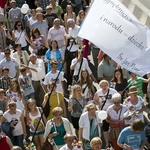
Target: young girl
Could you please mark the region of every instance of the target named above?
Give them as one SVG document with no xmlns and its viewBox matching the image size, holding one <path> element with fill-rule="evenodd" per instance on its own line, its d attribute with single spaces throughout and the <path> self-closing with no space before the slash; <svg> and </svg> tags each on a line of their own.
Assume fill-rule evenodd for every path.
<svg viewBox="0 0 150 150">
<path fill-rule="evenodd" d="M 10 87 L 6 92 L 7 98 L 8 96 L 9 101 L 12 101 L 16 103 L 17 107 L 17 109 L 22 110 L 20 111 L 24 111 L 26 105 L 25 104 L 24 96 L 20 88 L 20 86 L 17 79 L 15 78 L 11 80 L 11 84 Z"/>
<path fill-rule="evenodd" d="M 82 93 L 83 93 L 85 98 L 87 102 L 93 99 L 93 97 L 95 93 L 94 85 L 93 84 L 87 69 L 83 68 L 81 71 L 80 77 L 78 82 L 79 84 L 82 88 Z"/>
<path fill-rule="evenodd" d="M 21 75 L 19 77 L 19 82 L 24 94 L 25 101 L 27 102 L 29 100 L 27 99 L 34 98 L 34 89 L 32 84 L 32 80 L 31 77 L 32 79 L 32 74 L 30 70 L 28 70 L 28 74 L 26 68 L 25 67 L 21 67 L 20 69 Z"/>
<path fill-rule="evenodd" d="M 82 89 L 80 85 L 74 85 L 72 89 L 72 95 L 70 97 L 68 109 L 69 112 L 71 112 L 71 117 L 72 123 L 75 129 L 76 133 L 77 136 L 78 134 L 79 126 L 78 121 L 79 123 L 79 119 L 82 113 L 84 107 L 86 103 L 85 104 L 85 99 L 82 95 Z"/>
<path fill-rule="evenodd" d="M 36 106 L 36 104 L 35 100 L 31 98 L 31 99 L 28 100 L 27 105 L 27 111 L 26 115 L 27 119 L 27 123 L 30 129 L 30 134 L 33 136 L 34 133 L 40 118 L 42 113 L 42 109 L 41 108 Z M 36 146 L 36 148 L 37 150 L 41 150 L 41 148 L 43 144 L 44 140 L 43 141 L 44 128 L 44 124 L 46 124 L 46 119 L 44 115 L 45 114 L 43 114 L 37 129 L 36 134 L 35 132 L 34 142 Z"/>
</svg>

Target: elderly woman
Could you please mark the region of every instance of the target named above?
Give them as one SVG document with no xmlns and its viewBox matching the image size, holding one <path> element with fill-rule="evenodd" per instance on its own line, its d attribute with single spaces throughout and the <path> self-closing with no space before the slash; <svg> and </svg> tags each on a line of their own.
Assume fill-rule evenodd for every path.
<svg viewBox="0 0 150 150">
<path fill-rule="evenodd" d="M 125 118 L 125 122 L 128 126 L 129 125 L 136 119 L 142 119 L 140 120 L 144 121 L 143 111 L 145 107 L 144 102 L 144 100 L 142 99 L 143 98 L 137 95 L 138 91 L 136 87 L 137 86 L 131 86 L 129 89 L 129 97 L 125 100 L 124 104 L 128 107 L 128 111 L 124 114 Z"/>
<path fill-rule="evenodd" d="M 63 113 L 63 109 L 60 107 L 55 107 L 52 111 L 53 117 L 55 117 L 49 120 L 48 121 L 46 125 L 44 136 L 45 140 L 47 139 L 45 138 L 53 139 L 54 144 L 53 149 L 54 150 L 60 149 L 63 145 L 65 145 L 64 139 L 64 135 L 67 133 L 69 133 L 73 134 L 73 130 L 71 129 L 73 129 L 71 124 L 67 118 L 64 118 L 62 117 Z"/>
<path fill-rule="evenodd" d="M 87 111 L 81 115 L 81 116 L 79 120 L 79 141 L 82 141 L 84 146 L 84 149 L 87 150 L 91 150 L 90 143 L 91 139 L 97 136 L 100 137 L 101 137 L 101 130 L 100 126 L 102 125 L 102 119 L 101 121 L 98 117 L 98 111 L 96 111 L 96 107 L 95 104 L 91 104 L 93 103 L 86 105 L 87 109 Z"/>
<path fill-rule="evenodd" d="M 14 102 L 10 102 L 8 106 L 8 110 L 3 114 L 2 122 L 5 122 L 6 121 L 10 123 L 10 125 L 13 129 L 12 133 L 12 137 L 11 139 L 13 143 L 13 145 L 16 145 L 21 147 L 22 149 L 23 147 L 23 136 L 24 136 L 28 135 L 26 133 L 26 129 L 24 121 L 24 117 L 22 112 L 20 110 L 16 109 L 17 107 L 16 103 Z"/>
<path fill-rule="evenodd" d="M 113 145 L 113 148 L 116 150 L 121 150 L 121 149 L 117 144 L 117 139 L 121 130 L 125 127 L 124 120 L 124 113 L 128 110 L 127 106 L 121 104 L 121 95 L 118 93 L 117 93 L 112 96 L 112 100 L 113 104 L 112 105 L 108 107 L 107 112 L 108 115 L 106 120 L 110 125 L 110 139 Z"/>
<path fill-rule="evenodd" d="M 105 110 L 106 111 L 110 105 L 111 106 L 113 104 L 112 100 L 112 96 L 116 93 L 118 92 L 115 89 L 109 88 L 109 84 L 108 81 L 104 80 L 101 80 L 99 86 L 100 84 L 100 89 L 96 92 L 93 99 L 95 104 L 99 106 L 98 107 L 102 110 Z M 106 148 L 109 147 L 109 136 L 108 132 L 109 128 L 109 123 L 104 120 L 103 123 L 103 131 L 104 137 L 106 144 Z"/>
<path fill-rule="evenodd" d="M 93 150 L 101 150 L 102 145 L 102 141 L 99 137 L 95 137 L 91 140 L 90 145 L 92 149 Z"/>
</svg>

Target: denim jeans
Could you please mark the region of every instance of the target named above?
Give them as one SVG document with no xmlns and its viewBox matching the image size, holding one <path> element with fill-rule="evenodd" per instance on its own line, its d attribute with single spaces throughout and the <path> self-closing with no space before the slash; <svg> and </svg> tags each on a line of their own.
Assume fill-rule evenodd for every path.
<svg viewBox="0 0 150 150">
<path fill-rule="evenodd" d="M 25 99 L 26 104 L 28 100 L 28 99 L 33 98 L 34 99 L 35 98 L 34 93 L 32 93 L 24 97 Z"/>
<path fill-rule="evenodd" d="M 20 146 L 23 150 L 23 133 L 22 135 L 14 136 L 14 141 L 13 145 Z"/>
</svg>

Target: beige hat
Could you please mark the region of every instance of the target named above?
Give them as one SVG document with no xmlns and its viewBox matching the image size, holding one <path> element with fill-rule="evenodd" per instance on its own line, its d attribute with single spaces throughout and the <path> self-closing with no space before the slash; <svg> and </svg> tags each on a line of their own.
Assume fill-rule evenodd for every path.
<svg viewBox="0 0 150 150">
<path fill-rule="evenodd" d="M 129 89 L 129 94 L 138 93 L 137 87 L 135 86 L 131 86 Z"/>
<path fill-rule="evenodd" d="M 10 4 L 11 3 L 16 3 L 16 1 L 15 0 L 11 0 Z"/>
<path fill-rule="evenodd" d="M 0 116 L 3 115 L 3 111 L 1 109 L 0 112 Z"/>
</svg>

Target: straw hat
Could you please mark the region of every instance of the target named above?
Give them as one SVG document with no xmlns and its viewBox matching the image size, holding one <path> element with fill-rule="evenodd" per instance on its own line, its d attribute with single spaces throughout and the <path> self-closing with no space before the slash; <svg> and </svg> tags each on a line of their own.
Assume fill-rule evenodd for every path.
<svg viewBox="0 0 150 150">
<path fill-rule="evenodd" d="M 136 87 L 137 86 L 131 86 L 129 89 L 129 93 L 128 94 L 138 93 L 138 91 Z"/>
<path fill-rule="evenodd" d="M 16 3 L 16 1 L 15 0 L 11 0 L 10 3 Z"/>
</svg>

